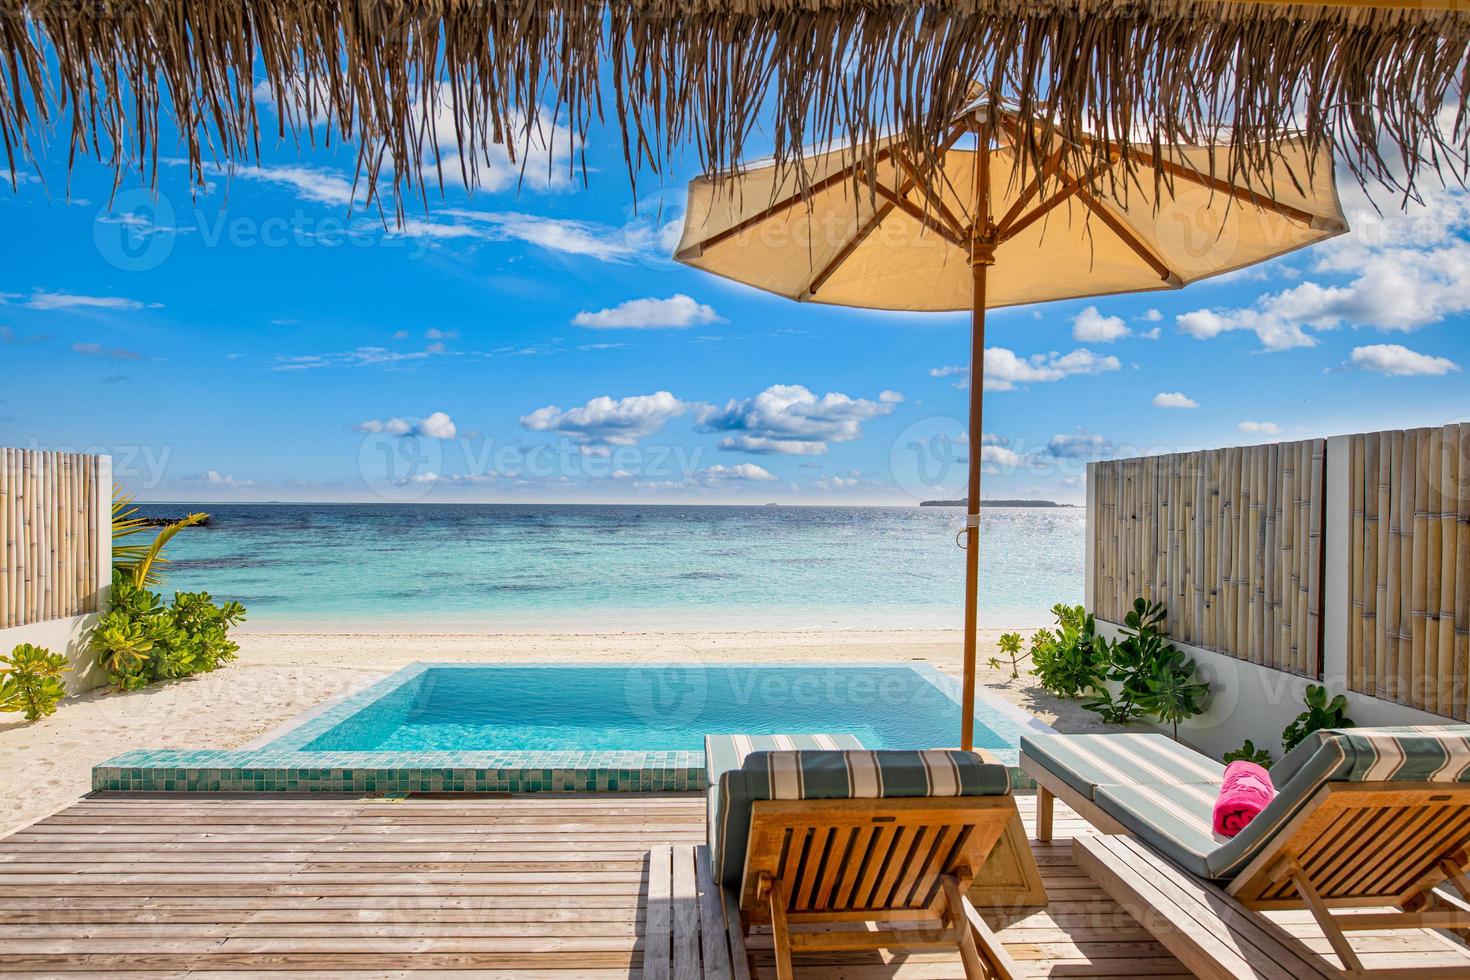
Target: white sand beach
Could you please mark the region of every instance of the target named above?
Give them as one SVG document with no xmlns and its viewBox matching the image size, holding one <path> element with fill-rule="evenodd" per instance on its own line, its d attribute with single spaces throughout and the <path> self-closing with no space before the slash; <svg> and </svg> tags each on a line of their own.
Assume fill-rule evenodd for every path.
<svg viewBox="0 0 1470 980">
<path fill-rule="evenodd" d="M 13 790 L 0 800 L 0 834 L 46 815 L 89 792 L 91 767 L 125 751 L 142 748 L 235 748 L 252 741 L 312 707 L 416 661 L 511 662 L 710 663 L 768 661 L 855 661 L 924 662 L 954 675 L 960 670 L 961 634 L 956 630 L 754 630 L 742 632 L 660 631 L 604 633 L 547 632 L 460 634 L 402 633 L 242 633 L 240 659 L 216 672 L 127 693 L 99 690 L 63 701 L 54 716 L 29 724 L 12 715 L 0 723 L 0 763 Z M 1009 671 L 992 671 L 981 664 L 980 689 L 1019 705 L 1064 731 L 1093 731 L 1097 719 L 1076 704 L 1055 699 L 1029 684 L 1029 677 L 1007 683 Z M 1002 630 L 994 628 L 981 636 L 981 658 L 988 656 Z"/>
</svg>

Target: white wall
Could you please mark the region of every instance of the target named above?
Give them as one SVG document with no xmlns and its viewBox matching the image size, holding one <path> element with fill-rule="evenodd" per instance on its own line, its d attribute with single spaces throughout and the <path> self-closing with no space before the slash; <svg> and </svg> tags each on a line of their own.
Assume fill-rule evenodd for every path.
<svg viewBox="0 0 1470 980">
<path fill-rule="evenodd" d="M 1327 439 L 1325 484 L 1327 501 L 1324 547 L 1327 558 L 1323 594 L 1323 680 L 1299 677 L 1187 644 L 1174 644 L 1195 661 L 1201 679 L 1210 683 L 1212 691 L 1206 712 L 1180 727 L 1180 739 L 1215 757 L 1237 747 L 1247 738 L 1281 758 L 1281 732 L 1306 708 L 1302 701 L 1307 684 L 1321 683 L 1330 695 L 1347 694 L 1347 714 L 1358 726 L 1407 725 L 1457 723 L 1451 719 L 1348 690 L 1348 626 L 1351 609 L 1348 576 L 1351 492 L 1347 462 L 1350 458 L 1349 436 L 1337 436 Z M 1089 609 L 1094 608 L 1091 532 L 1089 525 L 1086 599 Z M 1117 624 L 1098 622 L 1099 633 L 1112 638 L 1119 636 Z M 1094 513 L 1093 482 L 1089 471 L 1088 490 L 1089 517 Z"/>
<path fill-rule="evenodd" d="M 96 667 L 94 659 L 87 649 L 88 634 L 98 620 L 98 612 L 85 615 L 54 619 L 0 630 L 0 651 L 7 655 L 17 644 L 28 643 L 66 654 L 73 669 L 65 677 L 68 695 L 78 693 L 106 684 L 106 673 Z M 111 577 L 111 539 L 109 533 L 98 534 L 97 577 L 98 611 L 107 609 Z M 103 456 L 100 461 L 97 527 L 105 529 L 111 526 L 111 457 Z"/>
</svg>

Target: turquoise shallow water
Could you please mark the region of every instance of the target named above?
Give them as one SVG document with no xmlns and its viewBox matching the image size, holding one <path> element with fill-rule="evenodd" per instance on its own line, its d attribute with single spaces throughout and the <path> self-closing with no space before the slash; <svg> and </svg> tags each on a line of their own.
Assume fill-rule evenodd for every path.
<svg viewBox="0 0 1470 980">
<path fill-rule="evenodd" d="M 954 743 L 959 729 L 960 707 L 922 672 L 905 666 L 640 665 L 636 666 L 432 667 L 416 674 L 303 746 L 304 752 L 547 751 L 701 751 L 706 733 L 776 734 L 802 732 L 855 735 L 867 748 L 926 748 Z M 1015 739 L 998 734 L 1004 719 L 987 720 L 981 704 L 975 744 L 986 749 L 1014 748 Z"/>
<path fill-rule="evenodd" d="M 169 504 L 144 507 L 144 514 L 176 515 L 195 508 L 211 512 L 210 527 L 182 531 L 170 545 L 167 589 L 206 591 L 247 604 L 251 629 L 350 629 L 396 625 L 405 629 L 560 628 L 622 629 L 674 624 L 730 629 L 767 625 L 804 626 L 960 626 L 964 554 L 954 543 L 964 515 L 954 508 L 742 507 L 606 505 L 477 505 Z M 992 508 L 983 512 L 981 615 L 1006 624 L 1040 622 L 1055 602 L 1082 601 L 1085 515 L 1083 509 Z"/>
</svg>

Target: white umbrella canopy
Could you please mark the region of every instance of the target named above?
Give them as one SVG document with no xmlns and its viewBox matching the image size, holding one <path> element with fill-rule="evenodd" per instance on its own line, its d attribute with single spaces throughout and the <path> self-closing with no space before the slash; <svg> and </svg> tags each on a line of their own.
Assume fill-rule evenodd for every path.
<svg viewBox="0 0 1470 980">
<path fill-rule="evenodd" d="M 845 148 L 808 156 L 804 175 L 770 163 L 701 177 L 690 183 L 683 235 L 674 257 L 691 266 L 802 302 L 902 311 L 972 311 L 972 340 L 967 499 L 965 622 L 961 747 L 972 748 L 978 609 L 980 466 L 982 446 L 985 311 L 989 308 L 1183 287 L 1192 282 L 1249 266 L 1346 232 L 1329 153 L 1313 152 L 1306 140 L 1278 139 L 1270 181 L 1237 186 L 1228 146 L 1165 146 L 1127 166 L 1118 151 L 1099 155 L 1106 163 L 1082 175 L 1065 171 L 1061 146 L 1041 138 L 1042 126 L 983 96 L 960 114 L 932 150 L 915 155 L 911 142 L 892 138 L 866 164 Z"/>
<path fill-rule="evenodd" d="M 988 153 L 988 215 L 996 223 L 995 268 L 987 289 L 988 308 L 1171 288 L 1254 264 L 1346 231 L 1326 153 L 1310 158 L 1302 142 L 1286 142 L 1270 198 L 1209 176 L 1229 169 L 1222 147 L 1165 147 L 1164 182 L 1129 181 L 1121 163 L 1085 182 L 1057 172 L 1043 194 L 1015 165 L 1015 148 L 1002 136 Z M 791 168 L 759 165 L 732 176 L 703 176 L 690 183 L 683 236 L 675 257 L 691 266 L 796 300 L 875 309 L 918 311 L 972 310 L 973 288 L 969 259 L 975 233 L 977 149 L 950 147 L 926 163 L 910 162 L 897 141 L 872 175 L 874 193 L 841 148 L 816 157 L 808 175 L 814 190 L 804 201 Z M 913 175 L 933 169 L 932 192 L 920 186 Z"/>
</svg>

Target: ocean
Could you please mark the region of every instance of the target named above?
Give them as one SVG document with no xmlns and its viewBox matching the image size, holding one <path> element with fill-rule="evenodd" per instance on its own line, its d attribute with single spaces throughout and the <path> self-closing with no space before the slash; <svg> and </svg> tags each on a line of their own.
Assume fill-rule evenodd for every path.
<svg viewBox="0 0 1470 980">
<path fill-rule="evenodd" d="M 169 545 L 164 591 L 205 591 L 246 604 L 249 629 L 326 631 L 619 630 L 678 626 L 718 630 L 767 627 L 961 627 L 964 555 L 955 540 L 964 520 L 959 508 L 621 505 L 199 504 L 144 504 L 139 513 L 166 517 L 203 509 L 212 516 L 208 527 L 183 529 Z M 1082 599 L 1085 511 L 1079 508 L 986 508 L 982 515 L 981 621 L 999 626 L 1040 626 L 1052 604 Z"/>
</svg>

